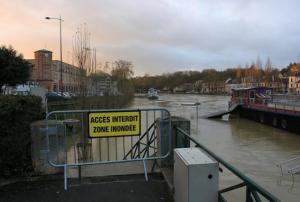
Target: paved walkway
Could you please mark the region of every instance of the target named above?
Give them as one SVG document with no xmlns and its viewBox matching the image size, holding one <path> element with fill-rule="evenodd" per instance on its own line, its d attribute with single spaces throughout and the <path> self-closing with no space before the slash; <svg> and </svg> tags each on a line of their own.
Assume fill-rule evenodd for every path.
<svg viewBox="0 0 300 202">
<path fill-rule="evenodd" d="M 69 186 L 67 191 L 64 191 L 63 186 L 63 177 L 61 176 L 52 177 L 51 179 L 40 179 L 32 181 L 26 181 L 18 182 L 6 185 L 0 187 L 0 201 L 10 202 L 14 201 L 31 202 L 37 201 L 42 202 L 68 201 L 72 202 L 91 201 L 95 202 L 101 201 L 106 202 L 130 202 L 171 202 L 173 200 L 168 187 L 162 176 L 159 174 L 149 174 L 149 182 L 145 182 L 144 175 L 130 175 L 106 177 L 85 178 L 81 182 L 75 179 L 69 180 Z"/>
</svg>

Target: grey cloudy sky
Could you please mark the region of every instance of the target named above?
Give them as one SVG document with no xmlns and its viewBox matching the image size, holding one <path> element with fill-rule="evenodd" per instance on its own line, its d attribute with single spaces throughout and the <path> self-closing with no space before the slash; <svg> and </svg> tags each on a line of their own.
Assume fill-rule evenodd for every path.
<svg viewBox="0 0 300 202">
<path fill-rule="evenodd" d="M 300 28 L 299 24 L 300 16 L 300 1 L 296 0 L 173 0 L 74 0 L 58 0 L 46 1 L 30 0 L 24 1 L 18 0 L 0 1 L 1 30 L 0 35 L 0 44 L 11 45 L 20 52 L 24 54 L 26 58 L 33 58 L 33 52 L 44 47 L 53 51 L 56 59 L 58 55 L 58 22 L 44 20 L 45 16 L 57 17 L 61 14 L 64 20 L 63 27 L 64 60 L 70 62 L 72 49 L 72 37 L 80 24 L 86 23 L 91 35 L 92 46 L 97 48 L 98 60 L 102 62 L 123 59 L 132 61 L 135 66 L 134 70 L 136 75 L 157 74 L 182 70 L 199 70 L 210 67 L 221 69 L 243 65 L 247 62 L 255 61 L 258 55 L 263 61 L 270 57 L 275 67 L 284 68 L 291 62 L 300 61 Z"/>
</svg>

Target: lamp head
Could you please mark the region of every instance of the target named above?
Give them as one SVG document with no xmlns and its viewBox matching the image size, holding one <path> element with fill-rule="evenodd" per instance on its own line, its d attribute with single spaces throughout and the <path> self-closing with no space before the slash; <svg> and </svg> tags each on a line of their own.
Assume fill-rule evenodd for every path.
<svg viewBox="0 0 300 202">
<path fill-rule="evenodd" d="M 45 19 L 49 20 L 51 18 L 49 17 L 45 17 Z"/>
</svg>

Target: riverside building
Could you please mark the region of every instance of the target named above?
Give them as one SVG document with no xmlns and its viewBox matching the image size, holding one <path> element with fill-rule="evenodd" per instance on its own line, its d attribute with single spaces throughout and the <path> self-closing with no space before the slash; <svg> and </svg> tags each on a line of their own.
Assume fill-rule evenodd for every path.
<svg viewBox="0 0 300 202">
<path fill-rule="evenodd" d="M 28 59 L 29 62 L 33 64 L 33 68 L 31 74 L 31 81 L 37 82 L 41 86 L 50 91 L 60 91 L 60 89 L 65 92 L 70 92 L 75 93 L 79 92 L 80 86 L 86 78 L 86 70 L 83 70 L 76 66 L 66 63 L 62 62 L 62 81 L 60 81 L 61 74 L 61 70 L 60 61 L 52 59 L 52 52 L 48 50 L 42 49 L 34 52 L 35 59 Z"/>
</svg>

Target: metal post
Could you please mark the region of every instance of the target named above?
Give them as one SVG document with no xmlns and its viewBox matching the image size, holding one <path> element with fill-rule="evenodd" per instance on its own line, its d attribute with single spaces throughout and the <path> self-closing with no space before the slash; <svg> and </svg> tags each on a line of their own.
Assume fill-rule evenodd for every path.
<svg viewBox="0 0 300 202">
<path fill-rule="evenodd" d="M 199 106 L 200 102 L 199 105 L 197 102 L 196 104 L 196 111 L 197 109 L 196 116 L 197 116 L 196 121 L 197 121 L 196 126 L 196 136 L 198 133 L 198 127 L 199 115 L 198 117 L 199 110 Z"/>
<path fill-rule="evenodd" d="M 66 125 L 64 125 L 64 143 L 65 157 L 64 172 L 64 189 L 67 190 L 67 160 L 68 162 L 67 157 L 67 145 L 66 140 L 67 142 L 66 137 L 67 139 L 66 134 Z"/>
<path fill-rule="evenodd" d="M 146 142 L 147 140 L 146 147 L 149 147 L 146 149 L 147 157 L 149 157 L 149 151 L 150 147 L 148 146 L 150 146 L 149 141 L 149 133 L 148 126 L 149 128 L 148 123 L 148 111 L 146 111 L 146 125 L 147 131 L 146 140 L 147 138 Z"/>
<path fill-rule="evenodd" d="M 63 82 L 62 71 L 63 73 L 62 68 L 63 70 L 62 63 L 62 34 L 61 21 L 62 23 L 61 15 L 59 19 L 60 23 L 60 84 L 61 84 L 60 86 L 61 90 L 60 88 L 61 92 L 61 97 L 63 94 Z"/>
<path fill-rule="evenodd" d="M 143 159 L 143 163 L 144 169 L 145 180 L 148 181 L 147 168 L 146 161 L 147 160 Z"/>
<path fill-rule="evenodd" d="M 67 164 L 65 164 L 64 167 L 64 189 L 67 190 Z"/>
<path fill-rule="evenodd" d="M 251 189 L 248 185 L 246 188 L 246 202 L 253 202 L 251 194 Z"/>
<path fill-rule="evenodd" d="M 60 79 L 58 83 L 58 87 L 61 93 L 61 97 L 63 94 L 63 78 L 62 74 L 63 70 L 61 69 L 63 69 L 62 65 L 63 67 L 62 62 L 62 29 L 61 22 L 63 21 L 60 15 L 59 18 L 47 17 L 44 18 L 48 20 L 52 19 L 59 20 L 60 24 Z"/>
</svg>

